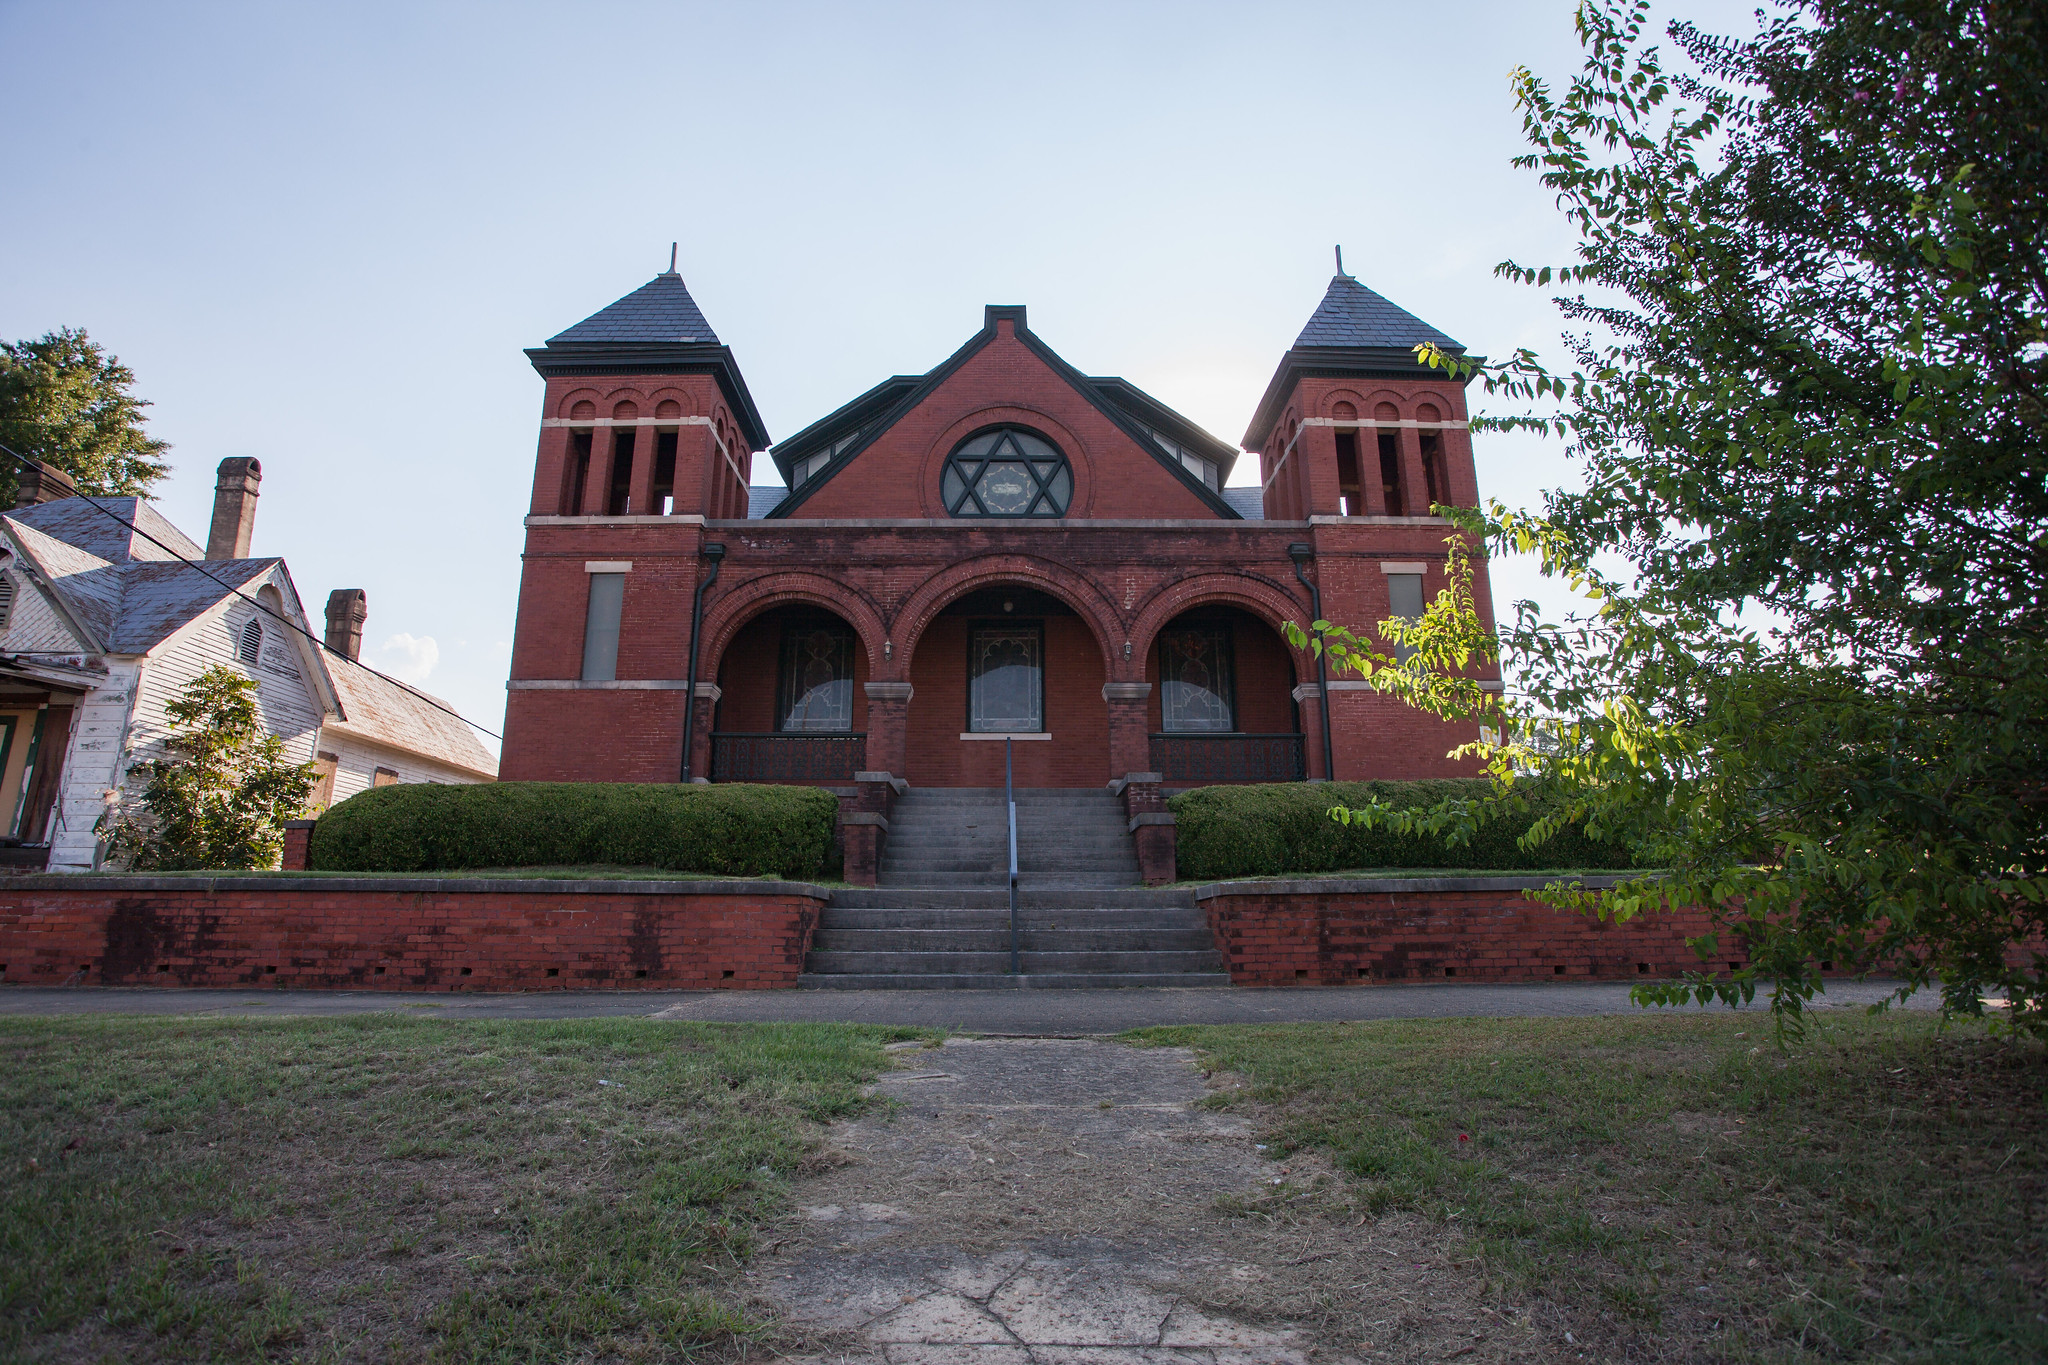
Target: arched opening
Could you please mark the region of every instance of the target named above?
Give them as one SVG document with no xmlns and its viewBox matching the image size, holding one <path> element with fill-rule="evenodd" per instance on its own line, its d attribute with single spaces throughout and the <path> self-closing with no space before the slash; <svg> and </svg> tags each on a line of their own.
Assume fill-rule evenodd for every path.
<svg viewBox="0 0 2048 1365">
<path fill-rule="evenodd" d="M 1301 781 L 1306 775 L 1306 746 L 1297 699 L 1294 656 L 1281 635 L 1261 617 L 1234 605 L 1213 603 L 1193 606 L 1168 621 L 1155 637 L 1146 666 L 1151 685 L 1149 721 L 1151 762 L 1168 786 L 1188 787 L 1221 783 Z"/>
<path fill-rule="evenodd" d="M 953 599 L 934 616 L 916 642 L 909 673 L 913 693 L 907 717 L 906 775 L 913 786 L 997 788 L 1003 784 L 1006 747 L 1014 756 L 1014 783 L 1021 788 L 1098 787 L 1110 780 L 1109 729 L 1103 649 L 1091 622 L 1064 599 L 1034 586 L 982 586 Z"/>
<path fill-rule="evenodd" d="M 791 604 L 765 610 L 741 627 L 721 656 L 716 674 L 720 693 L 714 712 L 710 777 L 715 781 L 815 783 L 852 781 L 865 764 L 868 662 L 858 631 L 840 614 L 812 604 Z"/>
</svg>

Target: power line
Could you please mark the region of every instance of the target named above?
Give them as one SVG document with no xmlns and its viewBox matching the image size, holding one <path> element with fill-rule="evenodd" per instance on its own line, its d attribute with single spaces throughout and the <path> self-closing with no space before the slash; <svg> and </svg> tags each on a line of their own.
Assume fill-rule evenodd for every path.
<svg viewBox="0 0 2048 1365">
<path fill-rule="evenodd" d="M 490 737 L 502 741 L 501 735 L 466 717 L 432 697 L 328 645 L 325 640 L 214 574 L 199 562 L 191 560 L 138 526 L 121 518 L 89 495 L 79 495 L 90 507 L 162 549 L 175 560 L 197 571 L 229 592 L 309 640 L 318 648 L 365 671 Z M 0 450 L 26 469 L 38 469 L 39 464 L 0 443 Z"/>
</svg>

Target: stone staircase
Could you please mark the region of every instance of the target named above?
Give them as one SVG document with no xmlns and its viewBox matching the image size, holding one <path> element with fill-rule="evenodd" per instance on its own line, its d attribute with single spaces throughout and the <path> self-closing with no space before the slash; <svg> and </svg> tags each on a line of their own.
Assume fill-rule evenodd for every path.
<svg viewBox="0 0 2048 1365">
<path fill-rule="evenodd" d="M 1120 801 L 1104 791 L 1030 789 L 1017 792 L 1020 879 L 1018 916 L 1021 975 L 1010 975 L 1010 924 L 1007 882 L 1007 818 L 1001 789 L 916 789 L 897 801 L 876 887 L 839 889 L 823 911 L 801 983 L 808 988 L 951 988 L 1205 986 L 1229 984 L 1203 914 L 1188 891 L 1143 888 Z"/>
</svg>

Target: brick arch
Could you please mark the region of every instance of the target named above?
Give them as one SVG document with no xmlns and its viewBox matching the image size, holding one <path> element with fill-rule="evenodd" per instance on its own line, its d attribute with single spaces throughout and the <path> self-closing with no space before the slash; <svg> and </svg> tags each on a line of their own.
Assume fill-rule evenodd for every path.
<svg viewBox="0 0 2048 1365">
<path fill-rule="evenodd" d="M 576 405 L 580 403 L 591 403 L 594 417 L 596 406 L 603 397 L 598 389 L 588 386 L 580 386 L 570 389 L 559 397 L 554 415 L 559 418 L 570 418 Z"/>
<path fill-rule="evenodd" d="M 882 651 L 887 634 L 878 610 L 868 595 L 823 575 L 799 571 L 772 573 L 734 586 L 729 592 L 719 594 L 707 608 L 703 628 L 708 647 L 700 654 L 700 677 L 716 677 L 724 653 L 748 622 L 777 607 L 801 604 L 821 607 L 844 619 L 857 632 L 867 656 L 870 678 L 885 676 L 886 663 Z"/>
<path fill-rule="evenodd" d="M 1160 590 L 1133 624 L 1130 633 L 1135 658 L 1141 664 L 1151 651 L 1161 630 L 1182 613 L 1201 606 L 1224 605 L 1236 607 L 1262 619 L 1281 639 L 1281 624 L 1290 619 L 1306 625 L 1310 615 L 1307 605 L 1269 580 L 1247 574 L 1211 574 L 1179 579 Z M 1290 648 L 1298 684 L 1314 676 L 1304 653 Z"/>
<path fill-rule="evenodd" d="M 939 612 L 949 603 L 976 589 L 1011 584 L 1036 588 L 1062 600 L 1087 622 L 1101 649 L 1106 680 L 1120 677 L 1113 641 L 1120 645 L 1123 635 L 1122 615 L 1094 582 L 1056 563 L 1024 555 L 998 554 L 973 559 L 934 573 L 909 595 L 893 616 L 891 630 L 902 637 L 894 641 L 902 675 L 906 674 L 918 643 Z"/>
</svg>

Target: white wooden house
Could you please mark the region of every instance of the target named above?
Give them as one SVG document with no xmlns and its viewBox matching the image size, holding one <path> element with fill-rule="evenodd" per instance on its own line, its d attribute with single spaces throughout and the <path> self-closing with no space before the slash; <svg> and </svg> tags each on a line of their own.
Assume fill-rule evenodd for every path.
<svg viewBox="0 0 2048 1365">
<path fill-rule="evenodd" d="M 69 482 L 53 470 L 22 478 L 20 506 L 0 517 L 0 869 L 88 872 L 106 861 L 99 821 L 109 808 L 137 799 L 141 783 L 134 766 L 162 754 L 166 703 L 208 666 L 225 663 L 255 679 L 262 720 L 296 761 L 317 763 L 323 775 L 313 803 L 322 807 L 370 786 L 396 782 L 493 781 L 497 763 L 469 727 L 428 697 L 357 663 L 365 605 L 358 589 L 333 594 L 323 646 L 302 632 L 311 629 L 284 559 L 247 556 L 261 466 L 252 460 L 223 461 L 208 548 L 203 550 L 142 499 L 66 496 Z"/>
</svg>

